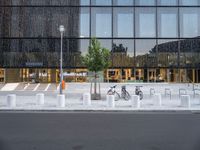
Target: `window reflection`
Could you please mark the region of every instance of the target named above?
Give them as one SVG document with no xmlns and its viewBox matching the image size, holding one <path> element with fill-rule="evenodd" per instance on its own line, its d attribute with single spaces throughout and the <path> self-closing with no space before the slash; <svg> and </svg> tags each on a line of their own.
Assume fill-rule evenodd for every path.
<svg viewBox="0 0 200 150">
<path fill-rule="evenodd" d="M 200 23 L 199 25 L 200 18 L 199 20 L 200 16 L 200 12 L 199 9 L 195 8 L 191 9 L 193 10 L 186 8 L 181 8 L 180 11 L 180 23 L 181 37 L 197 37 L 200 33 Z"/>
<path fill-rule="evenodd" d="M 177 5 L 178 1 L 179 0 L 158 0 L 158 5 L 165 5 L 165 6 L 169 5 L 169 6 L 173 5 Z"/>
<path fill-rule="evenodd" d="M 155 66 L 157 64 L 156 61 L 156 40 L 136 40 L 136 67 L 140 67 Z"/>
<path fill-rule="evenodd" d="M 150 5 L 155 5 L 155 3 L 156 5 L 155 0 L 137 0 L 135 1 L 136 5 L 148 6 L 148 5 L 152 6 Z"/>
<path fill-rule="evenodd" d="M 178 61 L 178 40 L 158 40 L 158 66 L 161 67 L 168 67 L 177 66 L 178 64 L 177 59 Z"/>
<path fill-rule="evenodd" d="M 112 20 L 111 9 L 107 8 L 92 8 L 92 27 L 91 25 L 92 31 L 92 36 L 95 37 L 111 37 L 111 30 L 112 32 L 111 23 L 112 25 L 111 20 Z"/>
<path fill-rule="evenodd" d="M 94 5 L 111 5 L 112 3 L 112 1 L 110 0 L 91 0 L 93 6 Z"/>
<path fill-rule="evenodd" d="M 182 5 L 189 6 L 193 5 L 197 6 L 199 4 L 199 0 L 180 0 L 180 4 Z"/>
<path fill-rule="evenodd" d="M 155 37 L 156 35 L 156 21 L 155 17 L 156 17 L 155 13 L 155 9 L 153 8 L 137 8 L 136 11 L 136 32 L 137 37 Z"/>
<path fill-rule="evenodd" d="M 134 65 L 134 40 L 113 40 L 112 51 L 111 49 L 112 54 L 113 66 L 116 67 L 133 67 Z"/>
<path fill-rule="evenodd" d="M 169 8 L 161 8 L 159 9 L 158 10 L 158 29 L 159 37 L 166 37 L 168 38 L 173 37 L 177 37 L 178 35 L 178 22 L 177 17 L 178 19 L 177 15 L 178 17 L 177 13 L 177 9 Z"/>
<path fill-rule="evenodd" d="M 135 0 L 112 0 L 114 1 L 114 5 L 119 5 L 123 6 L 124 5 L 128 5 L 126 6 L 131 5 L 129 6 L 133 5 L 134 1 Z"/>
<path fill-rule="evenodd" d="M 133 37 L 133 28 L 134 30 L 133 23 L 133 9 L 131 8 L 115 8 L 114 11 L 114 24 L 113 22 L 114 28 L 114 37 Z"/>
<path fill-rule="evenodd" d="M 90 35 L 90 19 L 89 8 L 81 8 L 80 21 L 80 37 L 82 38 L 91 36 Z"/>
</svg>

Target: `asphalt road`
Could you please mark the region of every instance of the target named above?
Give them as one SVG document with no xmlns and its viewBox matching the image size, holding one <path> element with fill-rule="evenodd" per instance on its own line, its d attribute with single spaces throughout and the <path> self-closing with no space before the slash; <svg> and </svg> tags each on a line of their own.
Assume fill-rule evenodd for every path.
<svg viewBox="0 0 200 150">
<path fill-rule="evenodd" d="M 137 112 L 133 113 L 129 112 L 65 112 L 6 112 L 0 111 L 0 150 L 200 150 L 200 114 L 188 112 L 173 112 L 169 113 L 165 112 Z"/>
</svg>

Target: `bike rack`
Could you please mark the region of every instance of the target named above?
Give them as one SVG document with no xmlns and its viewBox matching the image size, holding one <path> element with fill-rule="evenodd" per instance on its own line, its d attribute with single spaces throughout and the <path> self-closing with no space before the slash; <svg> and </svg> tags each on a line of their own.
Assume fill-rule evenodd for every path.
<svg viewBox="0 0 200 150">
<path fill-rule="evenodd" d="M 150 88 L 150 97 L 154 95 L 155 93 L 155 89 L 154 88 Z"/>
</svg>

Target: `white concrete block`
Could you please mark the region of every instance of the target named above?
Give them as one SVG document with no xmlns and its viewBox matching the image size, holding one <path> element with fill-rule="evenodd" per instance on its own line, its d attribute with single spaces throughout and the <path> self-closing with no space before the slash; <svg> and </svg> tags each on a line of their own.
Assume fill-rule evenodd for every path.
<svg viewBox="0 0 200 150">
<path fill-rule="evenodd" d="M 15 106 L 16 108 L 16 95 L 14 94 L 10 94 L 12 95 L 8 95 L 7 98 L 7 103 L 8 107 L 14 108 Z"/>
<path fill-rule="evenodd" d="M 162 106 L 162 98 L 160 93 L 157 93 L 153 95 L 153 105 L 156 106 Z"/>
<path fill-rule="evenodd" d="M 190 100 L 190 95 L 181 95 L 180 99 L 181 97 L 181 106 L 184 107 L 190 108 L 191 105 Z"/>
<path fill-rule="evenodd" d="M 37 95 L 36 93 L 36 98 L 38 105 L 44 105 L 45 101 L 44 103 L 44 94 L 42 93 L 38 93 Z"/>
<path fill-rule="evenodd" d="M 140 97 L 137 95 L 132 95 L 131 98 L 131 106 L 133 107 L 140 108 Z"/>
<path fill-rule="evenodd" d="M 65 95 L 63 94 L 61 95 L 57 95 L 58 105 L 56 106 L 61 107 L 65 107 Z"/>
<path fill-rule="evenodd" d="M 107 106 L 113 108 L 115 107 L 115 99 L 114 95 L 108 95 L 106 96 L 107 102 Z"/>
<path fill-rule="evenodd" d="M 88 106 L 92 105 L 91 104 L 91 94 L 89 93 L 84 93 L 83 96 L 83 105 Z"/>
</svg>

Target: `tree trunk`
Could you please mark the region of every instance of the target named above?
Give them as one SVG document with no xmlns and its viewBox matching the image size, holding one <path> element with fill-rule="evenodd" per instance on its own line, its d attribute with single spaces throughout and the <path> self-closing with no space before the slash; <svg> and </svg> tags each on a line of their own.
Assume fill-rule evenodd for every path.
<svg viewBox="0 0 200 150">
<path fill-rule="evenodd" d="M 96 97 L 97 93 L 97 73 L 95 71 L 95 74 L 94 79 L 95 77 L 94 86 L 94 94 Z"/>
</svg>

